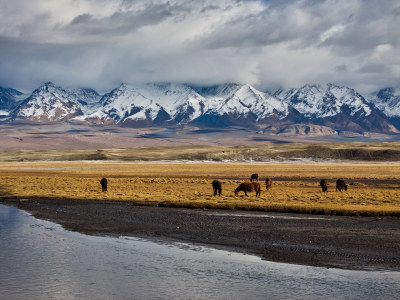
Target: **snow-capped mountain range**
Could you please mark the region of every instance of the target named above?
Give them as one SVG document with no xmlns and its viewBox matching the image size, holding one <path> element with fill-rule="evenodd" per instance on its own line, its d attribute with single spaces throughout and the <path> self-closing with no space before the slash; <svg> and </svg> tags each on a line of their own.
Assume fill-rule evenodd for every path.
<svg viewBox="0 0 400 300">
<path fill-rule="evenodd" d="M 47 82 L 27 96 L 13 89 L 0 88 L 0 115 L 4 121 L 12 122 L 26 120 L 41 122 L 56 122 L 60 121 L 77 122 L 86 122 L 100 124 L 114 124 L 127 127 L 173 126 L 178 125 L 193 124 L 197 126 L 216 127 L 242 126 L 257 128 L 267 128 L 290 124 L 325 126 L 335 131 L 397 133 L 400 128 L 400 90 L 392 88 L 383 89 L 365 97 L 348 87 L 343 87 L 332 84 L 322 85 L 308 85 L 298 88 L 277 91 L 273 93 L 258 90 L 249 84 L 235 84 L 231 83 L 208 87 L 201 87 L 175 83 L 154 83 L 130 85 L 124 84 L 104 95 L 100 95 L 92 89 L 68 89 Z"/>
</svg>

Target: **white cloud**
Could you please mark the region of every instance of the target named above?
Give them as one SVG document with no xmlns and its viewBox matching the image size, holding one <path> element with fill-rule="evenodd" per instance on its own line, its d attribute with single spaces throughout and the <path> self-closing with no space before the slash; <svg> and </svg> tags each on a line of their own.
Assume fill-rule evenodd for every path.
<svg viewBox="0 0 400 300">
<path fill-rule="evenodd" d="M 324 32 L 320 35 L 320 39 L 322 43 L 329 39 L 330 38 L 335 36 L 335 35 L 340 33 L 344 31 L 346 27 L 342 25 L 338 24 L 340 25 L 335 25 L 331 28 Z"/>
<path fill-rule="evenodd" d="M 121 82 L 174 81 L 210 84 L 232 81 L 255 84 L 263 88 L 275 86 L 291 87 L 314 82 L 336 82 L 354 87 L 359 86 L 365 90 L 398 83 L 400 74 L 400 35 L 397 29 L 400 25 L 400 7 L 395 0 L 382 1 L 374 0 L 277 1 L 257 1 L 203 0 L 197 1 L 171 0 L 167 1 L 133 0 L 30 0 L 0 0 L 0 54 L 2 58 L 0 69 L 0 85 L 24 89 L 37 87 L 40 83 L 50 80 L 62 85 L 87 85 L 103 91 L 113 87 Z"/>
</svg>

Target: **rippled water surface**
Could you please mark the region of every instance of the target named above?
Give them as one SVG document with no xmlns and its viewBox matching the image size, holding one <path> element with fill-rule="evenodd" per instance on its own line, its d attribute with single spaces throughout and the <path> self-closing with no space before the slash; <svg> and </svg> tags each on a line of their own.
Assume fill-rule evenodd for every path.
<svg viewBox="0 0 400 300">
<path fill-rule="evenodd" d="M 126 237 L 117 238 L 89 236 L 63 230 L 61 226 L 34 218 L 28 214 L 12 207 L 0 205 L 0 299 L 285 299 L 320 299 L 324 298 L 353 299 L 394 299 L 400 297 L 400 272 L 354 271 L 310 267 L 268 262 L 251 255 L 245 255 L 203 247 L 180 243 L 168 244 Z"/>
</svg>

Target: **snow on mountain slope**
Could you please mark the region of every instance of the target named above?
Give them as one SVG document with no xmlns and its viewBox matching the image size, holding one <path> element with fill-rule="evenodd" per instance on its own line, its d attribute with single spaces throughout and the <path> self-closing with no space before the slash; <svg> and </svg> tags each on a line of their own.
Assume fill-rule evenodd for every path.
<svg viewBox="0 0 400 300">
<path fill-rule="evenodd" d="M 304 119 L 315 124 L 325 125 L 339 131 L 349 131 L 361 133 L 367 131 L 386 133 L 398 133 L 396 127 L 378 110 L 372 105 L 366 101 L 364 97 L 350 88 L 338 86 L 331 84 L 325 85 L 306 85 L 298 89 L 293 89 L 277 93 L 281 98 L 300 113 Z"/>
<path fill-rule="evenodd" d="M 162 120 L 164 121 L 178 119 L 192 120 L 202 114 L 203 98 L 188 86 L 183 84 L 161 83 L 155 84 L 138 84 L 133 86 L 123 85 L 102 97 L 101 101 L 103 104 L 103 112 L 118 123 L 122 123 L 128 121 L 145 121 L 149 123 Z"/>
<path fill-rule="evenodd" d="M 306 85 L 300 88 L 287 90 L 288 91 L 280 91 L 274 95 L 280 98 L 307 118 L 311 119 L 331 117 L 335 116 L 341 113 L 345 107 L 349 109 L 351 116 L 357 115 L 362 116 L 367 116 L 371 114 L 371 108 L 363 97 L 352 89 L 347 87 L 342 87 L 331 84 L 325 85 Z"/>
<path fill-rule="evenodd" d="M 384 88 L 372 94 L 367 100 L 372 103 L 387 116 L 392 118 L 395 117 L 400 117 L 400 88 Z"/>
<path fill-rule="evenodd" d="M 17 119 L 24 119 L 46 121 L 68 120 L 80 115 L 83 115 L 88 101 L 93 102 L 100 96 L 92 90 L 78 90 L 80 89 L 69 90 L 56 86 L 51 82 L 47 82 L 42 86 L 37 89 L 26 99 L 20 105 L 13 114 L 13 117 Z"/>
<path fill-rule="evenodd" d="M 375 106 L 351 88 L 337 86 L 332 84 L 322 85 L 306 85 L 300 88 L 277 92 L 273 94 L 262 92 L 247 84 L 228 83 L 209 87 L 196 87 L 185 84 L 173 83 L 155 83 L 128 85 L 124 84 L 102 96 L 92 89 L 66 89 L 47 82 L 18 105 L 9 117 L 0 117 L 4 120 L 23 119 L 48 122 L 67 121 L 77 121 L 102 124 L 116 124 L 120 126 L 134 127 L 165 126 L 192 123 L 198 126 L 244 126 L 249 127 L 277 126 L 295 124 L 312 124 L 338 131 L 397 133 L 400 123 L 389 116 L 400 116 L 399 91 L 394 89 L 384 89 L 377 93 L 372 101 Z M 6 115 L 8 111 L 0 107 L 0 115 Z M 309 128 L 296 126 L 300 131 Z M 385 111 L 385 115 L 379 111 Z"/>
<path fill-rule="evenodd" d="M 247 84 L 243 85 L 232 83 L 200 89 L 198 89 L 199 93 L 205 98 L 204 105 L 205 115 L 224 116 L 231 116 L 238 119 L 245 118 L 252 116 L 256 119 L 257 122 L 271 116 L 276 114 L 280 118 L 286 117 L 288 113 L 288 105 L 270 94 L 259 91 L 250 85 Z"/>
<path fill-rule="evenodd" d="M 256 121 L 259 121 L 275 114 L 281 119 L 287 116 L 288 112 L 288 104 L 283 102 L 275 97 L 271 95 L 257 90 L 250 85 L 243 85 L 232 95 L 227 99 L 225 100 L 224 104 L 220 107 L 220 111 L 228 114 L 232 113 L 236 115 L 240 115 L 245 116 L 252 113 L 257 116 Z"/>
<path fill-rule="evenodd" d="M 213 87 L 208 89 L 204 88 L 200 92 L 204 95 L 200 95 L 196 90 L 189 86 L 184 84 L 162 83 L 155 83 L 151 84 L 122 85 L 102 98 L 103 107 L 102 112 L 118 124 L 129 122 L 140 122 L 143 124 L 150 124 L 157 121 L 189 122 L 207 114 L 222 115 L 231 115 L 240 118 L 245 118 L 253 114 L 258 121 L 275 114 L 282 118 L 286 116 L 288 112 L 288 105 L 276 98 L 266 93 L 261 92 L 249 85 L 229 84 Z"/>
<path fill-rule="evenodd" d="M 156 83 L 152 84 L 145 84 L 138 87 L 142 95 L 158 104 L 169 114 L 172 119 L 176 119 L 179 114 L 187 114 L 185 119 L 190 120 L 198 117 L 203 113 L 202 108 L 204 105 L 204 99 L 189 86 L 184 84 L 164 83 Z"/>
<path fill-rule="evenodd" d="M 161 106 L 155 103 L 150 99 L 141 94 L 139 90 L 134 87 L 129 87 L 124 84 L 118 88 L 103 96 L 101 100 L 103 104 L 103 112 L 113 119 L 116 123 L 120 123 L 128 119 L 135 120 L 148 120 L 146 119 L 154 120 L 161 109 Z"/>
<path fill-rule="evenodd" d="M 194 90 L 204 98 L 203 105 L 204 103 L 204 114 L 211 114 L 220 115 L 229 112 L 229 110 L 225 110 L 222 108 L 224 105 L 226 100 L 234 95 L 242 86 L 242 85 L 234 83 L 228 83 L 224 84 L 208 87 L 193 87 Z"/>
<path fill-rule="evenodd" d="M 66 89 L 71 95 L 72 96 L 76 97 L 81 103 L 85 102 L 82 104 L 87 105 L 99 102 L 101 98 L 101 94 L 100 96 L 95 90 L 88 88 L 74 88 L 72 89 Z"/>
</svg>

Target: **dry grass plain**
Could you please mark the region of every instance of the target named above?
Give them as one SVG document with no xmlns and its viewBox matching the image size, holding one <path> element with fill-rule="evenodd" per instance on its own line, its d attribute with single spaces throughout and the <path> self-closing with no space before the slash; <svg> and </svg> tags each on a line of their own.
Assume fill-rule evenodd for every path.
<svg viewBox="0 0 400 300">
<path fill-rule="evenodd" d="M 374 163 L 323 164 L 319 163 L 298 164 L 232 163 L 185 163 L 141 162 L 90 162 L 74 161 L 72 162 L 0 162 L 0 193 L 2 198 L 50 198 L 107 200 L 130 201 L 135 205 L 154 205 L 175 207 L 232 209 L 345 215 L 391 215 L 400 216 L 400 163 L 388 163 L 384 164 Z M 247 181 L 252 173 L 258 173 L 261 181 L 268 177 L 273 179 L 272 190 L 266 191 L 262 181 L 261 197 L 255 197 L 255 193 L 249 193 L 248 198 L 242 194 L 235 198 L 233 191 L 240 182 Z M 342 177 L 350 184 L 348 192 L 335 192 L 335 180 Z M 211 183 L 213 179 L 220 179 L 223 188 L 221 197 L 213 197 Z M 323 195 L 318 183 L 321 178 L 327 179 L 329 192 Z M 108 178 L 108 192 L 102 193 L 99 181 L 103 177 Z"/>
</svg>

